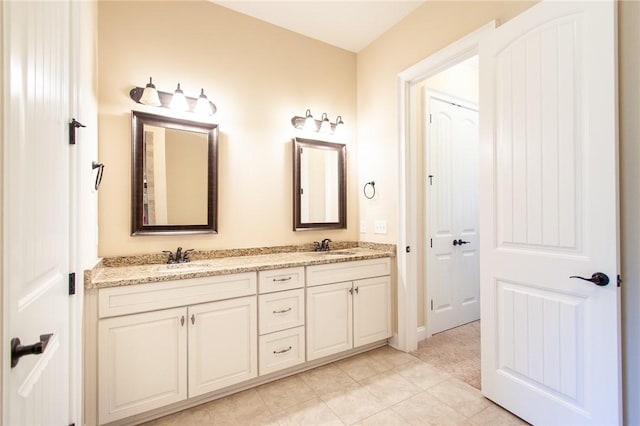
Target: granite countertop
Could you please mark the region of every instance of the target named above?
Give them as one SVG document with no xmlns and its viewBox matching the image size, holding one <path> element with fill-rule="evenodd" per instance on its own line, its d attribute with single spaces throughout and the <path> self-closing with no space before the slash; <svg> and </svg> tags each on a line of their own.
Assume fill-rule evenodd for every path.
<svg viewBox="0 0 640 426">
<path fill-rule="evenodd" d="M 120 266 L 109 266 L 99 265 L 85 276 L 85 288 L 93 289 L 160 282 L 171 280 L 194 278 L 264 270 L 333 263 L 389 257 L 395 256 L 394 250 L 384 250 L 358 247 L 322 252 L 305 251 L 225 257 L 195 260 L 191 262 L 182 264 L 151 264 Z"/>
</svg>

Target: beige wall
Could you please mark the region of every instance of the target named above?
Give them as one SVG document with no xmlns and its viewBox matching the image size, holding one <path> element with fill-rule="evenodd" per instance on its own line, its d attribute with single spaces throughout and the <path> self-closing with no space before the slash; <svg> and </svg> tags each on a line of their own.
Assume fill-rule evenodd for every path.
<svg viewBox="0 0 640 426">
<path fill-rule="evenodd" d="M 360 181 L 376 180 L 377 199 L 374 203 L 361 198 L 361 218 L 369 223 L 376 219 L 386 219 L 390 226 L 388 235 L 364 235 L 363 239 L 394 244 L 397 240 L 398 202 L 397 192 L 398 180 L 397 74 L 426 57 L 493 19 L 504 22 L 532 5 L 528 2 L 481 2 L 433 1 L 424 5 L 358 55 L 358 136 L 360 156 L 358 161 Z M 640 308 L 640 240 L 640 173 L 639 169 L 640 111 L 638 104 L 640 97 L 640 3 L 633 1 L 621 1 L 619 10 L 620 104 L 621 219 L 622 249 L 623 367 L 625 424 L 640 424 Z"/>
<path fill-rule="evenodd" d="M 348 126 L 348 194 L 357 194 L 355 141 L 356 105 L 356 55 L 257 20 L 205 1 L 173 2 L 99 1 L 99 155 L 106 168 L 99 199 L 99 255 L 106 256 L 153 252 L 178 247 L 201 249 L 253 247 L 303 243 L 326 237 L 336 240 L 357 240 L 357 196 L 348 197 L 348 230 L 292 232 L 292 138 L 294 134 L 290 121 L 292 115 L 303 115 L 307 107 L 318 117 L 326 111 L 333 120 L 340 113 Z M 130 111 L 137 105 L 127 96 L 130 88 L 145 84 L 152 75 L 159 90 L 171 91 L 179 81 L 188 96 L 196 96 L 202 87 L 219 109 L 213 120 L 220 125 L 219 148 L 219 234 L 187 236 L 130 236 L 130 162 L 131 142 Z"/>
</svg>

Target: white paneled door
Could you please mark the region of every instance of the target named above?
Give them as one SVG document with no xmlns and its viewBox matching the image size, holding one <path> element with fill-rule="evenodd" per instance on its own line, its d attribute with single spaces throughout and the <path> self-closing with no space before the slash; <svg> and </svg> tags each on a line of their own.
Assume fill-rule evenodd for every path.
<svg viewBox="0 0 640 426">
<path fill-rule="evenodd" d="M 2 423 L 8 425 L 69 425 L 69 300 L 68 289 L 70 224 L 69 219 L 69 146 L 68 142 L 70 53 L 70 3 L 65 1 L 45 2 L 9 1 L 2 3 L 4 100 L 3 136 L 4 152 L 3 175 L 4 182 L 3 261 L 4 325 L 3 406 Z M 40 342 L 48 342 L 42 354 L 22 356 L 16 366 L 11 366 L 10 342 L 19 337 L 21 345 L 31 345 Z"/>
<path fill-rule="evenodd" d="M 426 121 L 428 178 L 426 183 L 427 195 L 427 226 L 427 326 L 430 335 L 479 319 L 480 315 L 480 296 L 478 240 L 478 110 L 471 105 L 462 106 L 461 102 L 448 96 L 427 91 L 425 98 L 428 114 Z"/>
<path fill-rule="evenodd" d="M 481 165 L 480 177 L 482 348 L 482 393 L 532 424 L 555 424 L 608 425 L 621 423 L 620 362 L 620 324 L 618 275 L 618 233 L 616 100 L 616 3 L 609 1 L 580 3 L 544 1 L 498 28 L 480 44 L 481 78 Z"/>
</svg>

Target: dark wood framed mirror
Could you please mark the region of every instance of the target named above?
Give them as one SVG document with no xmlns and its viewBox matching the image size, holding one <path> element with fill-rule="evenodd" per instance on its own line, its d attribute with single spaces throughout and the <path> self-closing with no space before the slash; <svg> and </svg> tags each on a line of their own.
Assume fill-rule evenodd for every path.
<svg viewBox="0 0 640 426">
<path fill-rule="evenodd" d="M 131 235 L 217 233 L 217 147 L 218 125 L 156 115 L 132 110 L 132 206 Z"/>
<path fill-rule="evenodd" d="M 333 229 L 343 229 L 347 227 L 346 218 L 346 146 L 342 144 L 299 138 L 293 138 L 293 205 L 294 231 Z"/>
</svg>

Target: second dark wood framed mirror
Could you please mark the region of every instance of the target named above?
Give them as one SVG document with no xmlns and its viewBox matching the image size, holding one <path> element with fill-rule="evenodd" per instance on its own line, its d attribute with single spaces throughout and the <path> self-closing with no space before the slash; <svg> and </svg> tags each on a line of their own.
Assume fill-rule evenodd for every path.
<svg viewBox="0 0 640 426">
<path fill-rule="evenodd" d="M 217 144 L 218 128 L 216 124 L 205 123 L 156 115 L 132 110 L 132 235 L 217 233 Z"/>
<path fill-rule="evenodd" d="M 309 139 L 293 138 L 293 181 L 294 231 L 332 229 L 343 229 L 347 227 L 346 218 L 346 145 Z"/>
</svg>

